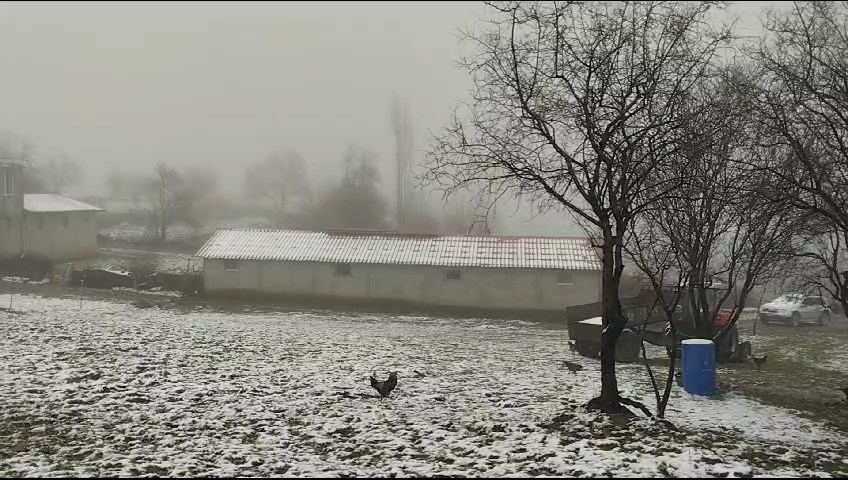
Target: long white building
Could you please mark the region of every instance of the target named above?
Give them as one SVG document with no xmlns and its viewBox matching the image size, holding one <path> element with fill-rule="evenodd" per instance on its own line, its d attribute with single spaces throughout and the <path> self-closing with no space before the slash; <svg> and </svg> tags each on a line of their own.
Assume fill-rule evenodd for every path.
<svg viewBox="0 0 848 480">
<path fill-rule="evenodd" d="M 259 295 L 270 297 L 307 297 L 368 302 L 494 310 L 562 312 L 566 306 L 595 302 L 600 300 L 600 260 L 586 238 L 518 237 L 476 237 L 357 232 L 317 232 L 290 230 L 218 230 L 196 254 L 203 259 L 203 282 L 205 294 L 218 296 Z"/>
</svg>

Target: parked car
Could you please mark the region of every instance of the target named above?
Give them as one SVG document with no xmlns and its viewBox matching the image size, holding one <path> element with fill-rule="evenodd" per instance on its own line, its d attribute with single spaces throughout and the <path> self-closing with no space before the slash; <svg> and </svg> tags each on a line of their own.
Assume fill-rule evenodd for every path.
<svg viewBox="0 0 848 480">
<path fill-rule="evenodd" d="M 762 305 L 759 311 L 759 317 L 762 322 L 767 324 L 773 322 L 789 323 L 795 327 L 803 323 L 815 323 L 822 326 L 826 325 L 830 322 L 831 311 L 826 300 L 820 296 L 812 296 L 795 293 L 789 293 L 781 296 L 771 302 Z"/>
</svg>

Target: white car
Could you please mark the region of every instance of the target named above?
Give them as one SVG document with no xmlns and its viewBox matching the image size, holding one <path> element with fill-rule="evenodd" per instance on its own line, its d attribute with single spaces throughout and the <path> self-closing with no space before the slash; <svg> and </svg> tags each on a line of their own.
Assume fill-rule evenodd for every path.
<svg viewBox="0 0 848 480">
<path fill-rule="evenodd" d="M 797 326 L 803 323 L 815 323 L 822 326 L 829 324 L 831 314 L 830 309 L 826 301 L 820 296 L 811 296 L 794 293 L 782 295 L 773 301 L 760 306 L 759 317 L 763 323 L 777 322 L 786 323 Z"/>
</svg>

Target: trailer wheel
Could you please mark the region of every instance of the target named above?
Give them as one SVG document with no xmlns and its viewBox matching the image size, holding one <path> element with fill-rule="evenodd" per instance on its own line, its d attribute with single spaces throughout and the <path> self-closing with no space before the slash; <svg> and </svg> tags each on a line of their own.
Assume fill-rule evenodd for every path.
<svg viewBox="0 0 848 480">
<path fill-rule="evenodd" d="M 576 340 L 575 343 L 575 349 L 579 355 L 590 358 L 596 358 L 600 353 L 600 345 L 594 343 Z"/>
<path fill-rule="evenodd" d="M 739 335 L 737 326 L 735 324 L 730 331 L 726 334 L 718 346 L 718 356 L 717 360 L 720 362 L 727 362 L 731 360 L 736 356 L 739 345 Z"/>
<path fill-rule="evenodd" d="M 623 331 L 616 344 L 616 361 L 629 362 L 638 360 L 640 349 L 640 340 L 638 335 L 629 331 Z"/>
</svg>

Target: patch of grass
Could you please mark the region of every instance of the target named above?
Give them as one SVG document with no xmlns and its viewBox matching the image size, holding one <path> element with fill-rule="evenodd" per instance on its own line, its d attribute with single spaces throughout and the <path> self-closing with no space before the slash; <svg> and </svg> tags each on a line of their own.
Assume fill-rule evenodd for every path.
<svg viewBox="0 0 848 480">
<path fill-rule="evenodd" d="M 259 434 L 256 432 L 252 432 L 245 434 L 242 438 L 242 443 L 245 444 L 251 444 L 255 443 L 258 438 Z"/>
<path fill-rule="evenodd" d="M 354 436 L 357 432 L 354 428 L 350 426 L 345 427 L 341 428 L 334 431 L 331 433 L 335 436 L 345 437 L 345 438 Z"/>
<path fill-rule="evenodd" d="M 149 465 L 145 467 L 145 473 L 149 474 L 153 474 L 161 477 L 164 476 L 169 476 L 170 470 L 165 468 L 154 465 Z"/>
</svg>

